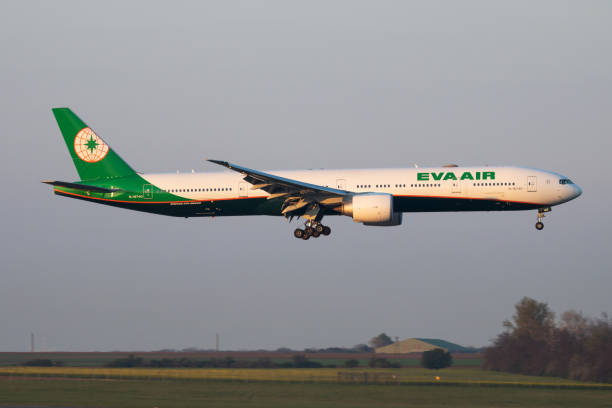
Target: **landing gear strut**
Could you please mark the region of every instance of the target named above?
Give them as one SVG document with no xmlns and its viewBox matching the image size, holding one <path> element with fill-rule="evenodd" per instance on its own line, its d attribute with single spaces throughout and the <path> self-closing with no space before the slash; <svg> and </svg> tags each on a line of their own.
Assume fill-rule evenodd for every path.
<svg viewBox="0 0 612 408">
<path fill-rule="evenodd" d="M 317 221 L 310 221 L 310 220 L 305 223 L 305 228 L 303 229 L 297 228 L 294 232 L 294 237 L 300 239 L 307 240 L 311 237 L 316 238 L 320 237 L 321 235 L 328 236 L 331 232 L 331 228 L 323 225 Z"/>
<path fill-rule="evenodd" d="M 547 207 L 545 208 L 539 208 L 538 211 L 537 220 L 538 220 L 535 225 L 536 230 L 542 230 L 544 227 L 542 220 L 545 216 L 545 213 L 551 211 L 551 207 Z"/>
<path fill-rule="evenodd" d="M 316 238 L 320 237 L 321 235 L 326 236 L 330 235 L 331 231 L 331 228 L 322 224 L 321 221 L 323 217 L 323 213 L 319 204 L 316 202 L 309 204 L 305 211 L 299 216 L 306 220 L 304 229 L 297 228 L 294 232 L 294 237 L 300 239 L 307 240 L 311 237 Z"/>
</svg>

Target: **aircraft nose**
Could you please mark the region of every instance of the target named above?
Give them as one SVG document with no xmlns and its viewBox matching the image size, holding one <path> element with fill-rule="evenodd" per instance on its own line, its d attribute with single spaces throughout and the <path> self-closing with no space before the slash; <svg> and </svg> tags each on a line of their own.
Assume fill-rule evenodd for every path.
<svg viewBox="0 0 612 408">
<path fill-rule="evenodd" d="M 582 190 L 578 185 L 574 184 L 572 185 L 573 189 L 571 199 L 572 199 L 576 198 L 582 194 Z"/>
</svg>

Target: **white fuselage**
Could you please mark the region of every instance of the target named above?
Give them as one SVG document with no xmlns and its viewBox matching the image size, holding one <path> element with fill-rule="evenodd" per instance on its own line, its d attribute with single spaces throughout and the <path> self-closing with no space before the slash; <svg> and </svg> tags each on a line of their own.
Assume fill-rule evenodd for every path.
<svg viewBox="0 0 612 408">
<path fill-rule="evenodd" d="M 309 183 L 357 193 L 387 193 L 397 197 L 416 197 L 470 199 L 475 200 L 493 200 L 505 202 L 532 204 L 544 207 L 557 205 L 568 201 L 581 194 L 581 189 L 559 173 L 530 168 L 505 166 L 501 167 L 441 167 L 431 168 L 304 170 L 270 171 L 274 175 Z M 251 185 L 243 181 L 241 173 L 228 172 L 143 174 L 142 177 L 161 189 L 192 200 L 224 200 L 238 198 L 268 197 L 268 193 L 262 190 L 251 190 Z"/>
</svg>

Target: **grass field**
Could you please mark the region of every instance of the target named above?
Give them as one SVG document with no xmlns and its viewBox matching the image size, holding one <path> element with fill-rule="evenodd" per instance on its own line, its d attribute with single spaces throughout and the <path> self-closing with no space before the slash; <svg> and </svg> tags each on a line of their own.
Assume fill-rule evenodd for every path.
<svg viewBox="0 0 612 408">
<path fill-rule="evenodd" d="M 612 384 L 604 384 L 586 383 L 551 377 L 524 376 L 483 370 L 475 368 L 451 368 L 439 370 L 431 370 L 419 368 L 383 369 L 332 369 L 328 368 L 310 369 L 224 369 L 214 368 L 198 369 L 135 368 L 69 367 L 0 367 L 0 376 L 9 379 L 24 377 L 37 379 L 48 378 L 59 378 L 117 380 L 179 381 L 183 380 L 200 381 L 204 380 L 223 381 L 256 382 L 333 383 L 360 383 L 364 384 L 385 383 L 420 385 L 504 386 L 508 387 L 599 388 L 612 391 Z"/>
<path fill-rule="evenodd" d="M 14 366 L 0 366 L 0 408 L 4 405 L 75 407 L 157 408 L 168 407 L 319 407 L 606 407 L 612 408 L 612 384 L 585 383 L 550 377 L 535 377 L 487 371 L 471 367 L 456 367 L 440 370 L 429 370 L 418 367 L 405 367 L 397 369 L 341 368 L 295 369 L 203 369 L 75 367 L 26 367 Z"/>
<path fill-rule="evenodd" d="M 376 382 L 377 376 L 386 382 L 392 375 L 395 383 L 409 384 L 414 383 L 432 384 L 493 385 L 544 387 L 605 388 L 612 390 L 612 384 L 598 384 L 581 382 L 552 377 L 538 377 L 487 371 L 476 368 L 448 368 L 440 370 L 429 370 L 417 367 L 394 369 L 379 369 L 361 368 L 351 369 L 311 368 L 242 369 L 228 368 L 129 368 L 81 367 L 0 367 L 0 377 L 65 378 L 100 379 L 187 380 L 220 380 L 250 382 L 255 381 L 335 383 L 345 377 L 338 373 L 355 373 L 356 380 L 347 382 Z"/>
<path fill-rule="evenodd" d="M 74 407 L 158 408 L 224 407 L 307 407 L 311 408 L 348 407 L 482 407 L 612 407 L 612 392 L 603 390 L 580 390 L 489 387 L 366 385 L 322 383 L 295 383 L 216 381 L 67 380 L 46 379 L 38 380 L 19 378 L 5 379 L 0 379 L 0 405 L 32 405 Z"/>
</svg>

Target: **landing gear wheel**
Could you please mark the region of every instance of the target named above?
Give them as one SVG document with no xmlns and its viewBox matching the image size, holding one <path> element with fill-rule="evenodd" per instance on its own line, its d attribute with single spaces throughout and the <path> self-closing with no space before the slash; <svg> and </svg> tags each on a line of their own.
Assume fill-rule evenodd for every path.
<svg viewBox="0 0 612 408">
<path fill-rule="evenodd" d="M 302 237 L 303 240 L 308 240 L 311 236 L 311 234 L 307 232 L 305 232 Z"/>
<path fill-rule="evenodd" d="M 294 232 L 294 237 L 299 239 L 303 238 L 304 232 L 305 231 L 297 227 Z"/>
<path fill-rule="evenodd" d="M 537 218 L 537 222 L 534 227 L 538 230 L 542 230 L 544 227 L 544 225 L 542 221 L 545 216 L 546 216 L 545 213 L 547 213 L 551 211 L 551 207 L 547 207 L 543 208 L 538 208 Z"/>
<path fill-rule="evenodd" d="M 318 231 L 319 230 L 315 228 L 312 234 L 312 236 L 315 238 L 317 238 L 322 234 Z"/>
<path fill-rule="evenodd" d="M 324 228 L 324 226 L 320 224 L 317 224 L 315 227 L 315 231 L 319 233 L 320 235 L 323 232 Z"/>
<path fill-rule="evenodd" d="M 331 231 L 331 228 L 327 226 L 323 226 L 322 232 L 321 233 L 325 236 L 326 236 L 330 235 Z"/>
<path fill-rule="evenodd" d="M 305 234 L 312 235 L 314 231 L 315 230 L 311 227 L 306 227 L 304 231 L 305 231 Z"/>
</svg>

